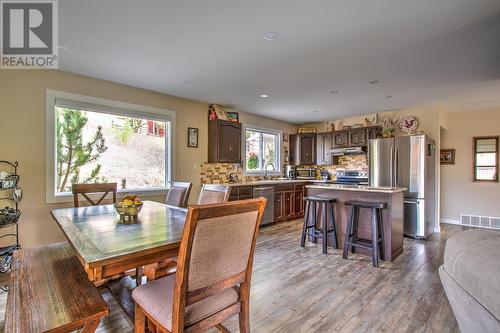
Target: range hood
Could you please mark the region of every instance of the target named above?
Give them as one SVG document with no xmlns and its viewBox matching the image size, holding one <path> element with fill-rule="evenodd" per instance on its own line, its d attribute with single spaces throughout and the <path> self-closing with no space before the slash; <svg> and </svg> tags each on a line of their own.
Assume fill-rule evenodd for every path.
<svg viewBox="0 0 500 333">
<path fill-rule="evenodd" d="M 338 148 L 332 148 L 331 151 L 331 155 L 334 156 L 354 155 L 366 154 L 367 150 L 366 146 L 362 147 L 358 147 Z"/>
</svg>

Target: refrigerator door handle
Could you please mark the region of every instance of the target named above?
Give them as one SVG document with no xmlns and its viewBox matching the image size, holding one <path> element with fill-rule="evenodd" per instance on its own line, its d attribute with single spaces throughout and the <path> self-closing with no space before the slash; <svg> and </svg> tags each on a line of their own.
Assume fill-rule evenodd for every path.
<svg viewBox="0 0 500 333">
<path fill-rule="evenodd" d="M 399 149 L 396 145 L 395 152 L 395 187 L 397 187 L 399 183 Z"/>
<path fill-rule="evenodd" d="M 391 146 L 390 151 L 390 173 L 389 178 L 390 176 L 390 187 L 393 188 L 394 186 L 394 174 L 393 176 L 394 170 L 394 148 L 395 147 Z"/>
<path fill-rule="evenodd" d="M 406 204 L 413 204 L 418 205 L 419 203 L 419 201 L 410 201 L 404 200 L 403 203 Z"/>
</svg>

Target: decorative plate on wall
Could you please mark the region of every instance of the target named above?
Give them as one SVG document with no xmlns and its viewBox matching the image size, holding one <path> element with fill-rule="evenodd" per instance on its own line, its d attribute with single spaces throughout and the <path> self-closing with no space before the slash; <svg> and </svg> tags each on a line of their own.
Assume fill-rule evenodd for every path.
<svg viewBox="0 0 500 333">
<path fill-rule="evenodd" d="M 419 122 L 417 118 L 413 116 L 408 116 L 401 118 L 401 119 L 399 123 L 401 131 L 406 134 L 411 134 L 415 133 L 419 125 Z"/>
</svg>

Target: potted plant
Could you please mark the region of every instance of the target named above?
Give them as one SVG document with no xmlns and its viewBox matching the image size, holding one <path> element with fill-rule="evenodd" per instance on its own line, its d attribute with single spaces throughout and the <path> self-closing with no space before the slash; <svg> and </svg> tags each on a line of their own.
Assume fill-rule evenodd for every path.
<svg viewBox="0 0 500 333">
<path fill-rule="evenodd" d="M 397 124 L 399 123 L 399 117 L 395 118 L 389 115 L 381 116 L 377 114 L 376 119 L 376 124 L 382 128 L 382 137 L 385 138 L 390 138 L 394 137 L 396 125 Z"/>
</svg>

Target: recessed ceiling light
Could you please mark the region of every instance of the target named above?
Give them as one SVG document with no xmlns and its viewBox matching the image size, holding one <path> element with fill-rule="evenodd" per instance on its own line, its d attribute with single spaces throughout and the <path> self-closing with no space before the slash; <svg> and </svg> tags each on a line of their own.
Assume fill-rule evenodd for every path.
<svg viewBox="0 0 500 333">
<path fill-rule="evenodd" d="M 277 32 L 268 32 L 264 34 L 264 38 L 267 40 L 275 40 L 277 37 Z"/>
<path fill-rule="evenodd" d="M 390 99 L 395 97 L 393 95 L 389 95 L 384 97 L 387 99 Z"/>
<path fill-rule="evenodd" d="M 376 80 L 368 82 L 372 85 L 380 83 L 380 81 L 379 80 Z"/>
<path fill-rule="evenodd" d="M 267 98 L 270 96 L 266 94 L 261 94 L 260 97 L 263 98 Z"/>
<path fill-rule="evenodd" d="M 339 92 L 336 90 L 332 90 L 334 91 L 330 91 L 330 94 L 336 94 Z"/>
</svg>

